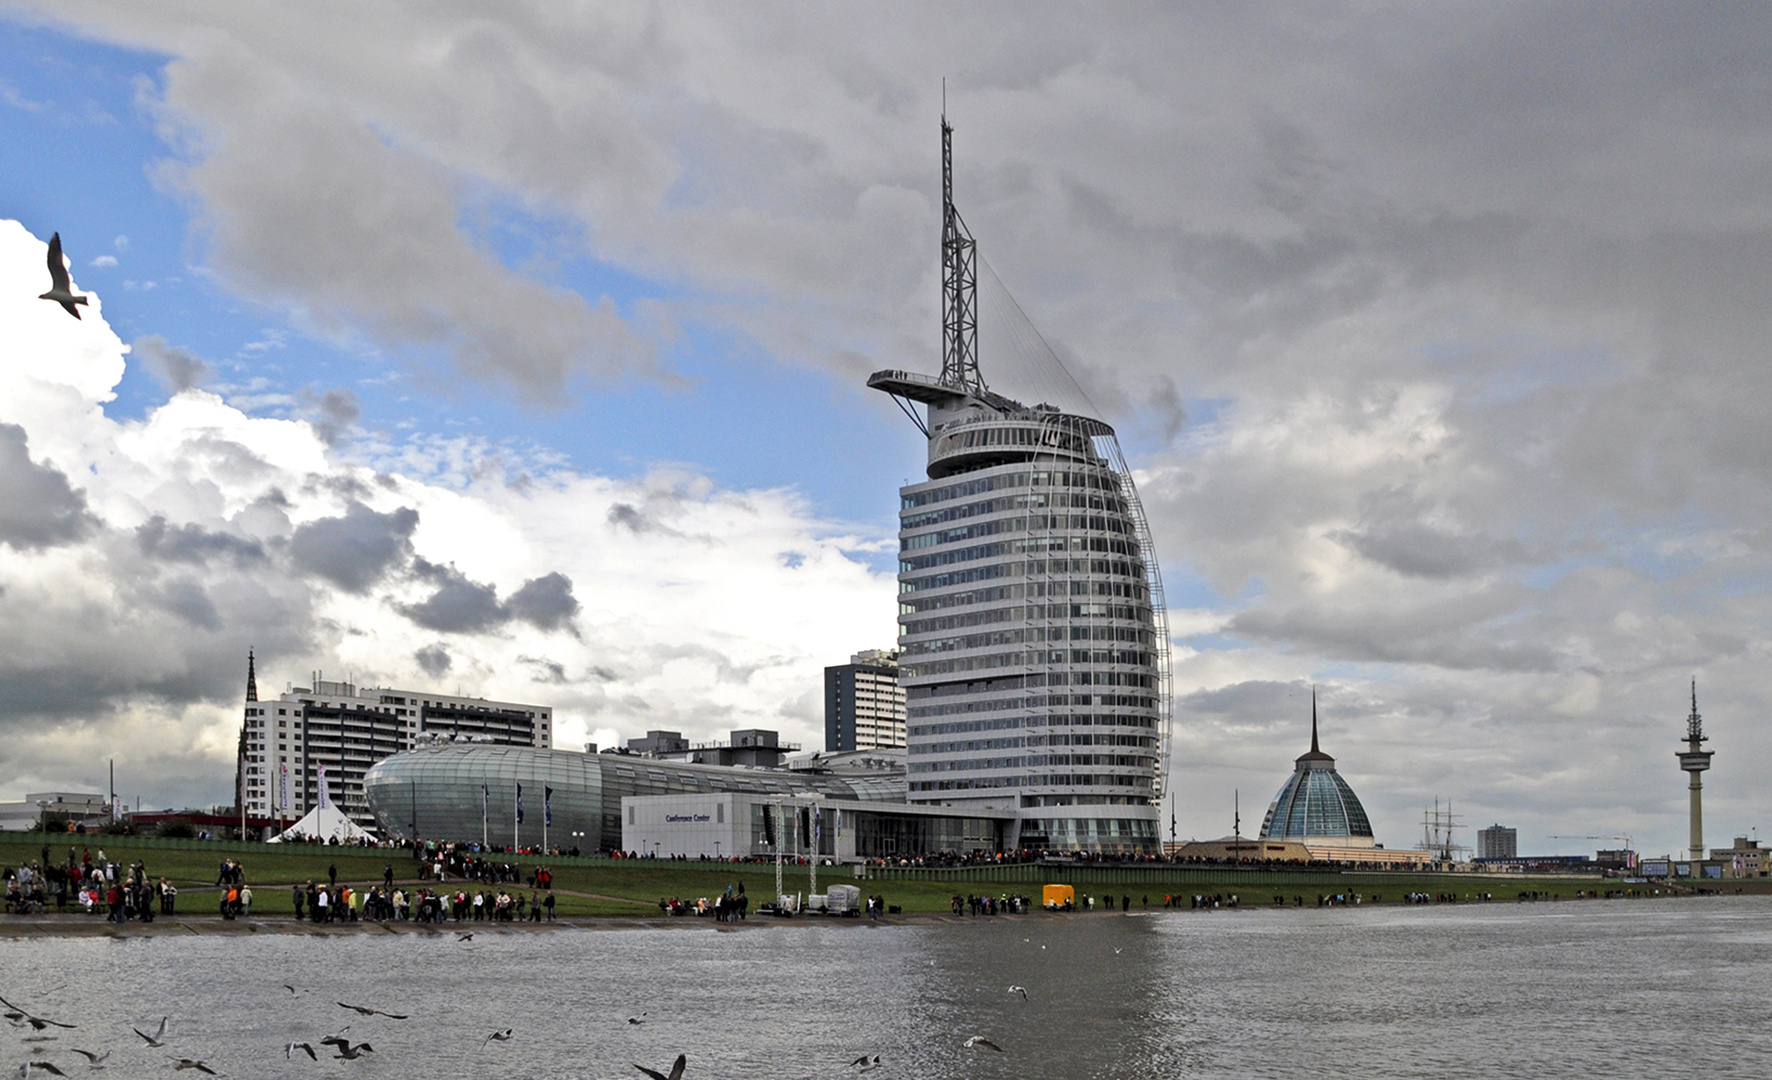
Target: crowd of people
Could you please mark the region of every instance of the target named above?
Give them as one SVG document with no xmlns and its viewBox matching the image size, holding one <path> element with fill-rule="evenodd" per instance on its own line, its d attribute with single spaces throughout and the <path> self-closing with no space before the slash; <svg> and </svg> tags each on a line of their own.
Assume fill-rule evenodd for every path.
<svg viewBox="0 0 1772 1080">
<path fill-rule="evenodd" d="M 321 923 L 369 921 L 411 921 L 416 923 L 554 921 L 556 901 L 551 889 L 552 873 L 541 867 L 530 874 L 531 890 L 526 898 L 521 889 L 434 889 L 427 886 L 408 888 L 394 884 L 392 865 L 385 867 L 382 884 L 362 890 L 337 882 L 336 865 L 329 867 L 329 881 L 323 885 L 312 880 L 293 886 L 291 897 L 295 919 Z"/>
<path fill-rule="evenodd" d="M 699 917 L 712 914 L 718 922 L 740 921 L 748 917 L 749 901 L 743 881 L 727 886 L 721 895 L 712 898 L 702 897 L 692 900 L 675 897 L 660 898 L 658 905 L 661 915 L 672 916 L 694 915 Z"/>
<path fill-rule="evenodd" d="M 78 850 L 70 846 L 66 861 L 54 860 L 48 844 L 43 846 L 40 859 L 23 863 L 5 873 L 5 912 L 19 914 L 42 914 L 52 902 L 57 912 L 66 912 L 71 906 L 87 914 L 104 914 L 108 921 L 121 922 L 132 920 L 151 921 L 158 914 L 174 914 L 178 890 L 165 877 L 153 882 L 142 861 L 126 864 L 109 860 L 101 847 L 95 855 L 90 848 Z"/>
</svg>

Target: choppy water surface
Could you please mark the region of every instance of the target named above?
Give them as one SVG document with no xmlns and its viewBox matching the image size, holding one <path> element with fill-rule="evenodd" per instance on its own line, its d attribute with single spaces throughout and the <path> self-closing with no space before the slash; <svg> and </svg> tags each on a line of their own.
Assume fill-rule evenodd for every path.
<svg viewBox="0 0 1772 1080">
<path fill-rule="evenodd" d="M 635 1078 L 634 1062 L 666 1072 L 678 1051 L 690 1055 L 685 1080 L 854 1076 L 845 1064 L 863 1053 L 883 1055 L 875 1078 L 1071 1077 L 1544 1076 L 1643 1075 L 1674 1064 L 1686 1075 L 1765 1076 L 1757 1033 L 1772 1009 L 1772 897 L 1424 908 L 1093 914 L 908 925 L 778 926 L 764 930 L 486 931 L 461 944 L 453 934 L 255 935 L 0 941 L 0 996 L 80 1027 L 49 1042 L 26 1043 L 28 1028 L 1 1031 L 9 1071 L 30 1054 L 82 1075 L 86 1063 L 69 1048 L 113 1049 L 109 1077 L 170 1074 L 174 1056 L 204 1059 L 225 1077 Z M 284 1044 L 317 1039 L 346 1025 L 376 1051 L 356 1061 L 283 1059 Z M 169 1013 L 169 1048 L 150 1051 L 128 1028 L 151 1028 Z M 404 1022 L 347 1013 L 339 999 L 412 1015 Z M 960 1047 L 974 1033 L 993 1039 L 1005 1053 Z M 483 1044 L 488 1032 L 509 1027 L 510 1042 Z"/>
</svg>

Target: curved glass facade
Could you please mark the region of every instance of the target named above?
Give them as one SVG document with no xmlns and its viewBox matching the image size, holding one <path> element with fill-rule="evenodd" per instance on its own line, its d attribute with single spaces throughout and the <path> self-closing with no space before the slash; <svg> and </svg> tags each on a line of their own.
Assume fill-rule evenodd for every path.
<svg viewBox="0 0 1772 1080">
<path fill-rule="evenodd" d="M 1023 405 L 989 392 L 975 394 L 927 385 L 904 373 L 883 372 L 869 385 L 928 402 L 929 481 L 901 488 L 899 662 L 907 703 L 908 797 L 912 803 L 1020 811 L 1018 847 L 1128 853 L 1157 851 L 1160 841 L 1157 815 L 1167 722 L 1167 641 L 1147 530 L 1110 426 L 1087 417 Z"/>
<path fill-rule="evenodd" d="M 892 395 L 927 439 L 927 481 L 900 488 L 900 680 L 906 691 L 909 798 L 913 803 L 1017 812 L 1021 848 L 1145 854 L 1160 848 L 1158 817 L 1168 746 L 1170 668 L 1162 589 L 1147 522 L 1111 425 L 1043 403 L 1031 407 L 989 389 L 979 368 L 976 248 L 953 202 L 951 129 L 943 118 L 943 365 L 937 378 L 894 369 L 873 373 L 867 385 Z M 909 402 L 927 406 L 921 417 Z"/>
<path fill-rule="evenodd" d="M 1351 788 L 1334 769 L 1332 763 L 1327 767 L 1301 767 L 1286 781 L 1270 807 L 1261 832 L 1261 839 L 1373 838 L 1373 832 L 1363 806 Z"/>
<path fill-rule="evenodd" d="M 619 755 L 479 744 L 442 744 L 399 753 L 374 764 L 363 777 L 364 792 L 384 836 L 486 842 L 497 845 L 541 846 L 544 816 L 551 805 L 552 823 L 546 827 L 549 846 L 592 852 L 618 849 L 622 843 L 621 799 L 625 796 L 696 792 L 819 793 L 838 798 L 887 803 L 905 801 L 905 779 L 896 773 L 841 777 L 776 770 L 737 768 Z M 523 822 L 516 823 L 518 786 L 521 790 Z"/>
</svg>

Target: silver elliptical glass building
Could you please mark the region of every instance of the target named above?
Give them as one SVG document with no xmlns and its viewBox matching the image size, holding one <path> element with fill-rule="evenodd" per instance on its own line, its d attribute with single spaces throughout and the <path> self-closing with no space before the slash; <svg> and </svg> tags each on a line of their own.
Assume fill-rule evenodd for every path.
<svg viewBox="0 0 1772 1080">
<path fill-rule="evenodd" d="M 990 390 L 979 373 L 977 353 L 976 249 L 952 202 L 951 133 L 944 116 L 944 360 L 940 377 L 881 370 L 867 384 L 894 396 L 928 439 L 927 481 L 902 487 L 899 572 L 900 674 L 907 696 L 908 798 L 912 803 L 1018 811 L 1021 848 L 1120 854 L 1156 853 L 1169 728 L 1169 657 L 1160 581 L 1149 530 L 1112 427 L 1098 419 L 1013 400 Z"/>
</svg>

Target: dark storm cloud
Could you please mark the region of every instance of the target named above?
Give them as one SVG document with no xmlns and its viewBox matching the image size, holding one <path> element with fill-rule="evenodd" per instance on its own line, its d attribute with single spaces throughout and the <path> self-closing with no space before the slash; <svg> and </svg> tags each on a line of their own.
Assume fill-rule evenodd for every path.
<svg viewBox="0 0 1772 1080">
<path fill-rule="evenodd" d="M 256 539 L 239 537 L 226 533 L 208 531 L 195 524 L 169 525 L 164 515 L 155 514 L 137 528 L 135 534 L 138 549 L 146 556 L 167 561 L 198 564 L 216 557 L 224 557 L 242 563 L 263 561 L 266 556 L 263 544 Z"/>
<path fill-rule="evenodd" d="M 136 338 L 131 346 L 132 353 L 141 357 L 151 372 L 174 394 L 198 386 L 211 376 L 213 368 L 195 352 L 187 348 L 171 346 L 162 335 L 151 334 Z"/>
<path fill-rule="evenodd" d="M 414 655 L 414 660 L 430 678 L 441 678 L 452 668 L 452 658 L 446 649 L 440 644 L 435 644 L 418 649 Z"/>
<path fill-rule="evenodd" d="M 473 581 L 453 566 L 439 566 L 420 559 L 415 566 L 415 576 L 436 587 L 429 597 L 416 604 L 399 605 L 399 610 L 420 627 L 446 633 L 485 633 L 518 619 L 544 630 L 567 629 L 579 609 L 569 577 L 558 572 L 528 581 L 502 603 L 494 586 Z"/>
<path fill-rule="evenodd" d="M 471 581 L 454 566 L 439 566 L 420 559 L 415 570 L 418 577 L 436 586 L 434 592 L 421 603 L 399 606 L 399 610 L 420 627 L 446 633 L 481 633 L 503 624 L 510 618 L 499 601 L 495 587 Z"/>
<path fill-rule="evenodd" d="M 161 591 L 161 603 L 167 610 L 192 627 L 211 632 L 220 631 L 223 627 L 223 621 L 214 604 L 202 585 L 188 578 L 180 578 L 168 583 Z"/>
<path fill-rule="evenodd" d="M 412 555 L 411 538 L 418 524 L 418 512 L 406 506 L 384 514 L 354 501 L 342 517 L 318 519 L 298 527 L 291 538 L 290 553 L 298 568 L 328 580 L 348 592 L 363 593 L 391 569 L 406 562 Z"/>
<path fill-rule="evenodd" d="M 66 475 L 50 465 L 31 461 L 25 429 L 17 425 L 0 424 L 0 542 L 19 550 L 37 550 L 76 541 L 92 531 L 98 520 L 88 511 L 85 495 L 72 488 Z"/>
<path fill-rule="evenodd" d="M 1423 502 L 1401 487 L 1391 487 L 1362 496 L 1359 528 L 1330 532 L 1329 537 L 1352 548 L 1368 559 L 1407 576 L 1429 578 L 1461 577 L 1505 566 L 1516 566 L 1529 561 L 1524 546 L 1516 541 L 1499 541 L 1475 532 L 1426 519 L 1450 516 L 1446 508 Z"/>
<path fill-rule="evenodd" d="M 556 630 L 569 626 L 572 619 L 581 608 L 573 593 L 572 580 L 560 572 L 554 572 L 542 577 L 529 580 L 510 597 L 506 607 L 512 617 L 525 621 L 543 630 Z"/>
<path fill-rule="evenodd" d="M 616 503 L 611 506 L 606 515 L 607 522 L 613 527 L 625 528 L 637 535 L 643 534 L 654 527 L 653 523 L 631 504 L 625 503 Z"/>
<path fill-rule="evenodd" d="M 521 655 L 516 659 L 532 668 L 531 682 L 553 685 L 563 685 L 568 682 L 564 665 L 560 662 L 541 657 Z"/>
<path fill-rule="evenodd" d="M 333 388 L 319 395 L 313 402 L 314 417 L 311 421 L 323 441 L 330 445 L 337 443 L 350 429 L 361 416 L 361 403 L 355 394 L 345 389 Z"/>
<path fill-rule="evenodd" d="M 1304 715 L 1308 718 L 1311 687 L 1302 681 L 1280 682 L 1261 680 L 1251 680 L 1209 689 L 1197 690 L 1176 699 L 1175 707 L 1178 714 L 1191 717 L 1224 716 L 1243 722 L 1251 721 L 1293 723 L 1299 715 L 1301 695 L 1304 703 Z"/>
</svg>

